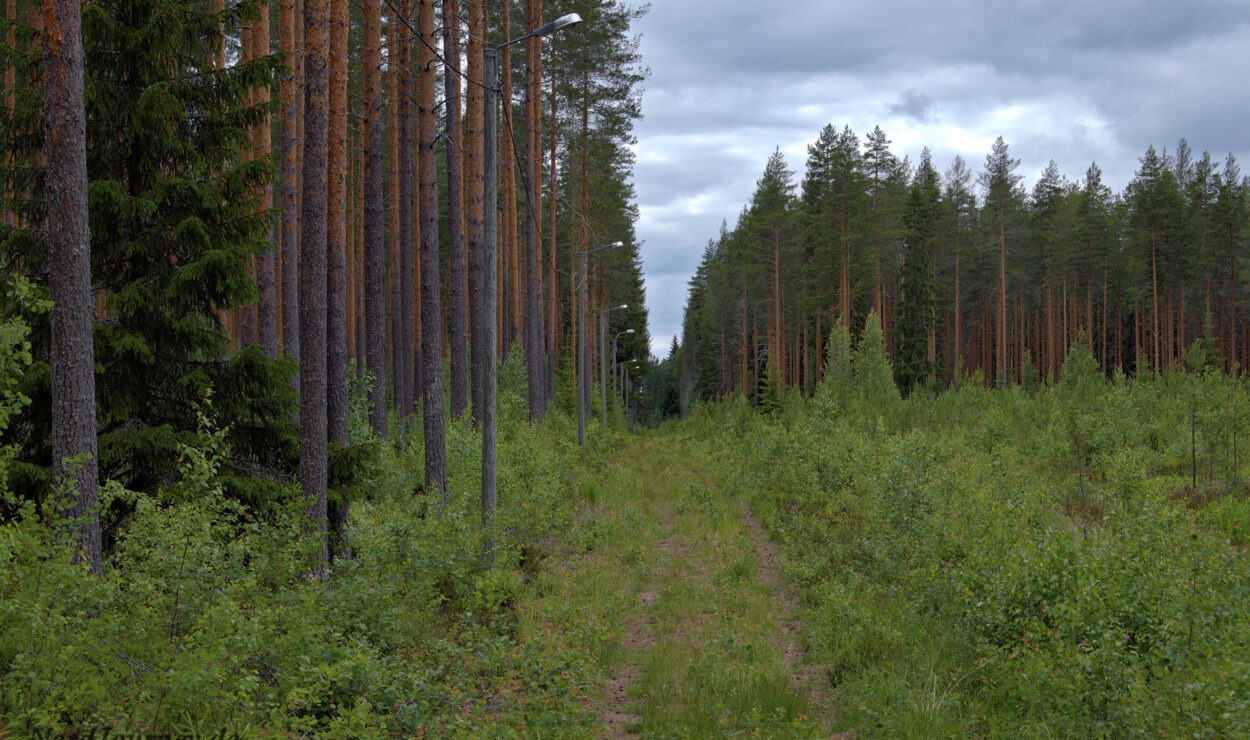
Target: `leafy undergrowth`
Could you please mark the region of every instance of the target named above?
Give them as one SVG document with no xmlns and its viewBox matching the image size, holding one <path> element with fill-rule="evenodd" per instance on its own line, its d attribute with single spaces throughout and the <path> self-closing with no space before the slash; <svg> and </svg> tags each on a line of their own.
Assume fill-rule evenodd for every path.
<svg viewBox="0 0 1250 740">
<path fill-rule="evenodd" d="M 217 450 L 187 450 L 183 484 L 200 486 L 168 504 L 109 486 L 104 496 L 133 497 L 136 514 L 99 577 L 89 577 L 53 545 L 48 527 L 32 514 L 0 526 L 0 733 L 16 736 L 116 731 L 129 734 L 364 737 L 381 736 L 502 736 L 528 734 L 589 735 L 597 723 L 601 673 L 578 637 L 537 623 L 523 609 L 537 575 L 552 563 L 591 547 L 597 536 L 595 524 L 579 513 L 578 481 L 604 457 L 600 438 L 579 453 L 569 417 L 556 412 L 538 426 L 526 423 L 521 370 L 513 362 L 501 369 L 498 544 L 493 568 L 484 568 L 477 501 L 480 439 L 465 423 L 448 428 L 451 493 L 445 503 L 420 494 L 421 446 L 382 445 L 382 464 L 364 496 L 352 503 L 351 559 L 338 561 L 320 584 L 305 579 L 308 543 L 302 534 L 303 502 L 293 488 L 284 507 L 258 514 L 225 497 L 211 474 Z"/>
<path fill-rule="evenodd" d="M 724 485 L 749 501 L 784 553 L 783 571 L 801 587 L 812 649 L 836 691 L 841 724 L 856 735 L 889 737 L 1046 736 L 1093 737 L 1242 737 L 1250 735 L 1250 569 L 1245 549 L 1249 512 L 1236 440 L 1250 401 L 1237 381 L 1213 374 L 1175 375 L 1152 381 L 1105 383 L 1076 367 L 1050 389 L 988 391 L 976 384 L 932 398 L 873 397 L 850 385 L 839 394 L 824 387 L 813 401 L 791 399 L 774 415 L 761 415 L 736 401 L 702 409 L 687 423 L 698 454 L 715 460 Z"/>
</svg>

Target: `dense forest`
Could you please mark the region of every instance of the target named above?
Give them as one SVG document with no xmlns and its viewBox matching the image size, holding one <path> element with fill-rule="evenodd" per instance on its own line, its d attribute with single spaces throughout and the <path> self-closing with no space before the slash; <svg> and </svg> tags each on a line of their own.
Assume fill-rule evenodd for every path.
<svg viewBox="0 0 1250 740">
<path fill-rule="evenodd" d="M 224 431 L 229 451 L 218 474 L 229 496 L 263 513 L 298 481 L 314 528 L 327 533 L 318 563 L 351 553 L 344 535 L 352 489 L 379 439 L 424 450 L 424 489 L 447 493 L 445 419 L 482 421 L 493 405 L 494 360 L 524 354 L 531 420 L 541 419 L 551 403 L 573 404 L 577 338 L 585 337 L 585 378 L 613 361 L 635 376 L 646 371 L 649 344 L 631 184 L 633 124 L 640 114 L 642 69 L 630 24 L 642 11 L 610 2 L 400 1 L 104 0 L 71 13 L 58 3 L 9 0 L 4 8 L 0 132 L 0 275 L 13 341 L 7 358 L 13 400 L 2 442 L 11 453 L 1 518 L 11 520 L 32 504 L 45 516 L 78 520 L 94 507 L 101 481 L 167 499 L 178 486 L 180 451 L 210 442 L 203 420 Z M 97 570 L 124 532 L 135 505 L 115 500 L 79 532 L 81 556 Z M 575 12 L 582 23 L 549 34 L 541 24 Z M 486 91 L 484 63 L 492 53 L 500 62 L 494 90 Z M 494 264 L 485 266 L 487 223 L 495 225 Z M 363 407 L 369 426 L 353 430 L 349 412 Z M 483 136 L 491 119 L 498 133 L 489 152 Z M 601 356 L 603 333 L 616 356 Z"/>
<path fill-rule="evenodd" d="M 801 180 L 777 150 L 769 160 L 753 195 L 734 225 L 710 240 L 690 288 L 678 361 L 683 403 L 738 392 L 758 401 L 768 388 L 816 388 L 832 338 L 842 332 L 858 334 L 868 313 L 876 316 L 901 390 L 957 384 L 971 377 L 996 386 L 1056 381 L 1070 347 L 1080 339 L 1109 375 L 1115 368 L 1139 376 L 1178 367 L 1196 340 L 1221 357 L 1226 370 L 1246 366 L 1250 336 L 1242 263 L 1250 234 L 1250 185 L 1232 154 L 1220 161 L 1207 152 L 1198 155 L 1183 138 L 1172 152 L 1149 146 L 1123 193 L 1113 194 L 1094 163 L 1076 180 L 1062 174 L 1053 159 L 1027 191 L 1007 143 L 1000 136 L 978 171 L 958 157 L 941 173 L 926 148 L 916 163 L 891 151 L 889 137 L 877 126 L 862 139 L 849 128 L 827 125 L 810 147 Z"/>
<path fill-rule="evenodd" d="M 891 151 L 888 135 L 827 127 L 812 146 L 801 180 L 777 151 L 736 224 L 711 241 L 691 285 L 682 338 L 652 367 L 631 181 L 645 70 L 633 26 L 648 10 L 607 0 L 2 0 L 0 39 L 0 736 L 391 737 L 821 737 L 1250 736 L 1250 491 L 1245 448 L 1250 325 L 1243 262 L 1250 232 L 1250 185 L 1233 158 L 1148 147 L 1123 193 L 1112 193 L 1095 165 L 1072 181 L 1052 161 L 1029 190 L 1002 138 L 978 172 L 958 158 L 942 173 L 926 149 L 915 163 Z"/>
</svg>

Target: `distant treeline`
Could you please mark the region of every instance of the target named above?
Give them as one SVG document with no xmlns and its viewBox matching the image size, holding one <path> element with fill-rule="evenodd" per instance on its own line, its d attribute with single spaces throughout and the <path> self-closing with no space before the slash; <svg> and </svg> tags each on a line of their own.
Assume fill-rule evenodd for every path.
<svg viewBox="0 0 1250 740">
<path fill-rule="evenodd" d="M 820 381 L 828 336 L 840 325 L 857 335 L 868 313 L 877 313 L 899 385 L 906 392 L 919 385 L 947 384 L 971 375 L 996 385 L 1055 381 L 1071 344 L 1084 341 L 1105 372 L 1145 373 L 1179 366 L 1195 342 L 1229 371 L 1246 365 L 1250 335 L 1242 261 L 1247 252 L 1250 183 L 1231 154 L 1220 162 L 1205 152 L 1197 155 L 1183 138 L 1173 152 L 1148 147 L 1130 184 L 1118 195 L 1104 185 L 1098 164 L 1091 164 L 1079 181 L 1066 178 L 1052 160 L 1028 192 L 1001 136 L 976 173 L 959 156 L 939 175 L 926 148 L 916 164 L 891 152 L 886 134 L 878 126 L 862 140 L 848 128 L 827 126 L 809 148 L 805 172 L 799 184 L 779 151 L 774 153 L 736 225 L 710 241 L 690 287 L 680 354 L 685 395 L 708 398 L 737 391 L 755 398 L 765 383 L 810 390 Z"/>
</svg>

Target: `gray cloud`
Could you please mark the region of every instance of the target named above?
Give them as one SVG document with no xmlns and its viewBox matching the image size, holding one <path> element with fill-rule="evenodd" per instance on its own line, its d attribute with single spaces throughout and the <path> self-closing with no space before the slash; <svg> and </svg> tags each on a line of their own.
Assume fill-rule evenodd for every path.
<svg viewBox="0 0 1250 740">
<path fill-rule="evenodd" d="M 900 115 L 921 123 L 931 122 L 933 118 L 933 102 L 930 97 L 912 88 L 903 92 L 897 103 L 889 105 L 889 113 L 896 115 Z"/>
</svg>

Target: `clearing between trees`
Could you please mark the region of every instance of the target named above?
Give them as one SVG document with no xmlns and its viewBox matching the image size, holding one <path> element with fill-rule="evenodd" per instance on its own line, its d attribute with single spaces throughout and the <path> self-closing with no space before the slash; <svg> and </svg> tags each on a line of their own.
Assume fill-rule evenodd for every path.
<svg viewBox="0 0 1250 740">
<path fill-rule="evenodd" d="M 822 671 L 803 662 L 804 645 L 797 600 L 787 592 L 773 563 L 773 547 L 749 508 L 726 495 L 709 477 L 703 463 L 679 435 L 633 435 L 598 481 L 586 483 L 602 538 L 594 549 L 544 575 L 545 600 L 573 605 L 578 614 L 593 614 L 604 630 L 596 652 L 608 675 L 601 730 L 608 736 L 718 736 L 754 732 L 774 737 L 825 737 L 831 733 L 832 703 Z"/>
</svg>

